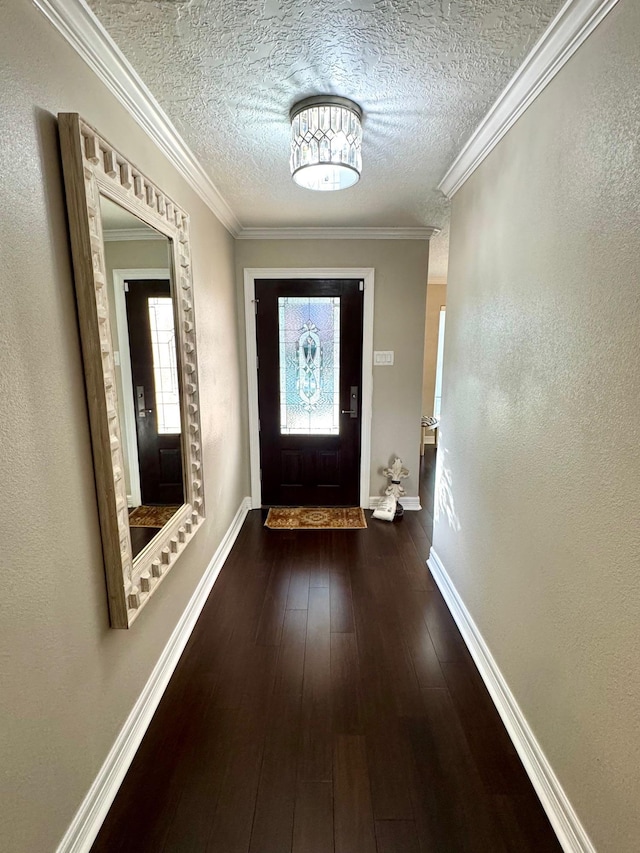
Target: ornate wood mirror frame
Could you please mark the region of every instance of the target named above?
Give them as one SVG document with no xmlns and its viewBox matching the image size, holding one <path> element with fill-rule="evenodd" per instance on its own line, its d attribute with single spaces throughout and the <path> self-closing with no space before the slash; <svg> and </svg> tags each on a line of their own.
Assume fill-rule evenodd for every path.
<svg viewBox="0 0 640 853">
<path fill-rule="evenodd" d="M 88 402 L 111 627 L 129 628 L 196 532 L 204 516 L 194 305 L 190 264 L 189 219 L 186 213 L 139 170 L 75 113 L 63 113 L 58 116 L 79 319 Z M 176 348 L 181 410 L 181 432 L 184 490 L 184 504 L 134 560 L 132 551 L 115 372 L 100 205 L 100 195 L 110 199 L 168 238 L 172 263 L 172 290 L 175 318 Z"/>
</svg>

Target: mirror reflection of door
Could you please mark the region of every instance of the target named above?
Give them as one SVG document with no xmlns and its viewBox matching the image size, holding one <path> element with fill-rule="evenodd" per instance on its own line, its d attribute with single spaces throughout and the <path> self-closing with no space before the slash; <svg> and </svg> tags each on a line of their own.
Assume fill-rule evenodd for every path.
<svg viewBox="0 0 640 853">
<path fill-rule="evenodd" d="M 146 506 L 182 505 L 184 492 L 182 471 L 180 407 L 172 299 L 169 281 L 152 280 L 125 282 L 125 292 L 134 398 L 142 504 Z"/>
<path fill-rule="evenodd" d="M 289 280 L 255 280 L 258 365 L 258 391 L 262 501 L 263 506 L 359 506 L 363 308 L 363 283 L 359 280 Z"/>
<path fill-rule="evenodd" d="M 174 314 L 171 290 L 171 244 L 168 238 L 111 200 L 101 196 L 100 206 L 108 288 L 109 313 L 115 364 L 117 394 L 125 478 L 127 490 L 132 551 L 136 557 L 158 533 L 184 501 L 180 405 L 173 321 Z"/>
</svg>

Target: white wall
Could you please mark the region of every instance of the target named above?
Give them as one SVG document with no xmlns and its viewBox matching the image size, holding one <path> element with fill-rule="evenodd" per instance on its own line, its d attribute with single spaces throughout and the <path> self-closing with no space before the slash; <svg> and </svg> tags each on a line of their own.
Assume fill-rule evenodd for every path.
<svg viewBox="0 0 640 853">
<path fill-rule="evenodd" d="M 44 853 L 55 849 L 95 777 L 248 488 L 243 378 L 240 373 L 232 237 L 31 3 L 9 0 L 3 4 L 0 30 L 2 146 L 0 235 L 2 306 L 0 313 L 0 449 L 0 515 L 2 554 L 0 577 L 0 848 L 13 853 Z M 55 116 L 60 111 L 78 111 L 190 213 L 201 394 L 202 437 L 208 519 L 129 633 L 109 629 L 107 604 L 85 394 Z"/>
<path fill-rule="evenodd" d="M 636 853 L 640 842 L 640 303 L 640 3 L 621 0 L 453 199 L 444 371 L 443 421 L 439 453 L 441 475 L 433 545 L 472 615 L 575 809 L 600 853 Z"/>
</svg>

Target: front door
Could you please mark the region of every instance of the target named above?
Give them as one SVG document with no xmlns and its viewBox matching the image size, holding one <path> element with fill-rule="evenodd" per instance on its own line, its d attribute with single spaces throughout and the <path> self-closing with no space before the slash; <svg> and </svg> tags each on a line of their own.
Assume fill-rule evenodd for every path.
<svg viewBox="0 0 640 853">
<path fill-rule="evenodd" d="M 141 281 L 126 282 L 126 304 L 134 395 L 142 503 L 146 505 L 182 505 L 184 498 L 181 446 L 181 430 L 178 379 L 176 360 L 173 306 L 169 281 L 155 280 Z"/>
<path fill-rule="evenodd" d="M 270 280 L 255 281 L 262 504 L 268 506 L 351 506 L 359 504 L 363 303 L 363 282 L 359 280 Z"/>
</svg>

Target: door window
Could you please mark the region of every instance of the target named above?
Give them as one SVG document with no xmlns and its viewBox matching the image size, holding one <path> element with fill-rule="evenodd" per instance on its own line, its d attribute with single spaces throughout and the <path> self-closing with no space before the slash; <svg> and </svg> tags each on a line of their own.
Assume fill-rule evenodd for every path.
<svg viewBox="0 0 640 853">
<path fill-rule="evenodd" d="M 173 303 L 171 297 L 150 297 L 148 301 L 151 336 L 158 434 L 177 434 L 181 433 L 179 391 L 176 359 L 175 334 L 173 311 Z"/>
<path fill-rule="evenodd" d="M 278 297 L 280 401 L 280 434 L 285 435 L 338 435 L 340 430 L 340 297 Z"/>
</svg>

